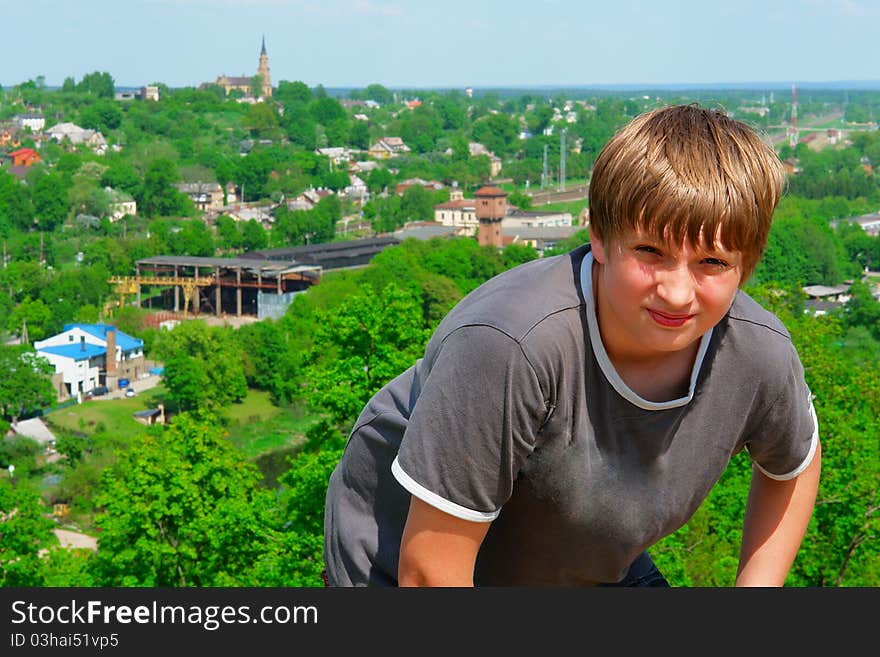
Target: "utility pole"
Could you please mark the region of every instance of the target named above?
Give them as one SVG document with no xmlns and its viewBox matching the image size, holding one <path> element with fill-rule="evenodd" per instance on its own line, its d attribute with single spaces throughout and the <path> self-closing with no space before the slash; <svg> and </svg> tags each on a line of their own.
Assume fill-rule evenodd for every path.
<svg viewBox="0 0 880 657">
<path fill-rule="evenodd" d="M 546 188 L 548 181 L 548 147 L 545 143 L 543 151 L 543 166 L 541 178 L 541 188 L 542 190 Z"/>
<path fill-rule="evenodd" d="M 562 128 L 560 135 L 561 142 L 560 147 L 560 191 L 565 191 L 565 183 L 566 173 L 565 169 L 566 163 L 566 152 L 565 139 L 567 128 Z"/>
</svg>

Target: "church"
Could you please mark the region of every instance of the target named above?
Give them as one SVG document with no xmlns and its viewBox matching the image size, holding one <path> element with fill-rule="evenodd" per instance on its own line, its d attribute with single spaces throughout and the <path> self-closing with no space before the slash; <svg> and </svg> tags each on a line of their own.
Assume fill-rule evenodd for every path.
<svg viewBox="0 0 880 657">
<path fill-rule="evenodd" d="M 224 88 L 226 95 L 235 90 L 243 92 L 245 98 L 250 98 L 254 97 L 252 86 L 254 79 L 253 77 L 243 76 L 236 77 L 232 76 L 221 75 L 215 80 L 215 84 Z M 265 37 L 263 37 L 258 67 L 255 75 L 259 76 L 261 88 L 260 98 L 267 99 L 272 96 L 272 89 L 268 57 L 265 42 Z"/>
</svg>

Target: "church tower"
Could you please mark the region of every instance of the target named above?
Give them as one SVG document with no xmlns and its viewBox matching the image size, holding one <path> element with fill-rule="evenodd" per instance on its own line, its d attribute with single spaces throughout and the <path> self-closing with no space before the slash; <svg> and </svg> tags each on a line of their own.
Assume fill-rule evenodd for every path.
<svg viewBox="0 0 880 657">
<path fill-rule="evenodd" d="M 263 98 L 270 98 L 272 95 L 272 89 L 269 65 L 265 42 L 265 38 L 263 35 L 262 46 L 257 73 L 261 78 L 262 82 L 262 87 L 261 94 Z"/>
</svg>

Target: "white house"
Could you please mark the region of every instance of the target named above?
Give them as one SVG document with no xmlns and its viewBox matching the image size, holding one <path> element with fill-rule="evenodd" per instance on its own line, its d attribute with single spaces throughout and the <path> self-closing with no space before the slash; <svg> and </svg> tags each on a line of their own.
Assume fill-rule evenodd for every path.
<svg viewBox="0 0 880 657">
<path fill-rule="evenodd" d="M 55 125 L 45 130 L 45 134 L 59 143 L 67 138 L 72 145 L 85 144 L 90 147 L 98 154 L 102 154 L 106 151 L 107 145 L 105 138 L 100 132 L 92 129 L 85 129 L 75 124 L 68 122 L 63 122 Z"/>
<path fill-rule="evenodd" d="M 502 221 L 503 227 L 569 227 L 573 225 L 573 219 L 571 213 L 567 212 L 546 212 L 532 210 L 528 211 L 521 210 L 508 206 L 506 216 Z"/>
<path fill-rule="evenodd" d="M 126 215 L 135 216 L 137 213 L 137 205 L 135 200 L 128 194 L 120 190 L 116 190 L 110 187 L 105 187 L 104 189 L 108 196 L 108 209 L 110 213 L 109 217 L 111 222 L 117 221 Z"/>
<path fill-rule="evenodd" d="M 45 125 L 45 119 L 42 115 L 34 114 L 16 114 L 12 120 L 14 125 L 18 126 L 20 128 L 28 128 L 33 132 L 38 132 L 42 131 Z"/>
<path fill-rule="evenodd" d="M 65 324 L 63 332 L 34 343 L 37 353 L 47 359 L 54 366 L 56 374 L 60 374 L 64 388 L 58 391 L 69 397 L 88 392 L 103 384 L 111 387 L 121 378 L 136 379 L 146 372 L 142 340 L 130 336 L 107 324 Z"/>
<path fill-rule="evenodd" d="M 445 226 L 460 227 L 465 227 L 471 229 L 476 229 L 479 225 L 479 221 L 476 216 L 476 203 L 475 199 L 469 199 L 460 198 L 434 205 L 434 215 L 435 221 Z"/>
</svg>

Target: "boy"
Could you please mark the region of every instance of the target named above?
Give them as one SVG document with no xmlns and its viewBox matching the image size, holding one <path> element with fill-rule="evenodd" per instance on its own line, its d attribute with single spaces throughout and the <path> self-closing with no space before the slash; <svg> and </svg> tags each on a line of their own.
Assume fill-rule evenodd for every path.
<svg viewBox="0 0 880 657">
<path fill-rule="evenodd" d="M 532 261 L 496 276 L 465 297 L 440 323 L 421 359 L 374 395 L 358 419 L 328 486 L 325 521 L 325 565 L 329 585 L 438 586 L 507 585 L 525 586 L 668 585 L 645 550 L 686 523 L 739 450 L 748 449 L 753 465 L 736 586 L 782 586 L 813 511 L 820 470 L 818 426 L 799 358 L 782 323 L 740 290 L 760 260 L 785 179 L 779 158 L 750 128 L 716 111 L 683 104 L 639 115 L 608 142 L 597 158 L 590 186 L 590 244 L 560 256 Z"/>
</svg>

